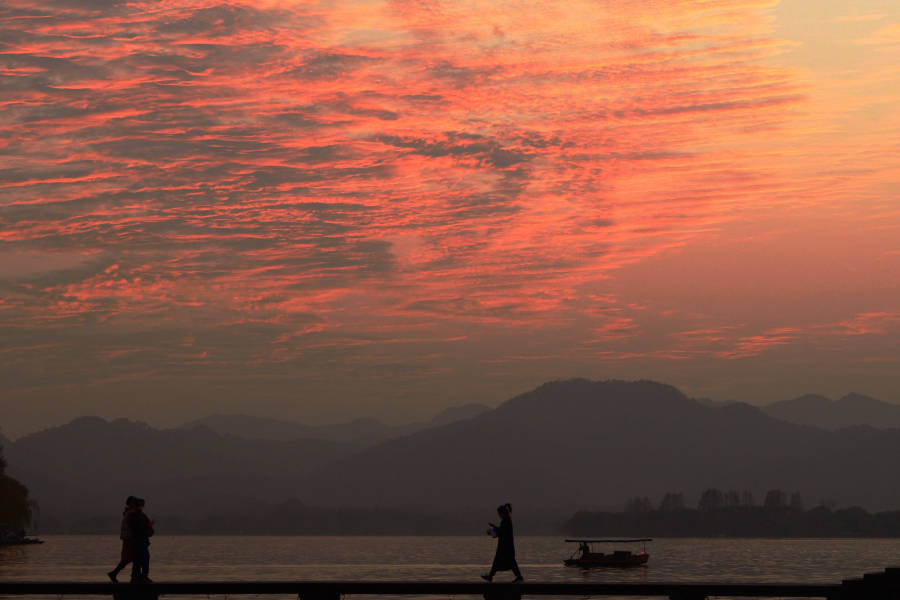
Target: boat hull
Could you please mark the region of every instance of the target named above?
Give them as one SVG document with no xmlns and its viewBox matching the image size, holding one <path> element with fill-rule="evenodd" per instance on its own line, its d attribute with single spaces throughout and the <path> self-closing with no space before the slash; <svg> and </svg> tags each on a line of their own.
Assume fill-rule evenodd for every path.
<svg viewBox="0 0 900 600">
<path fill-rule="evenodd" d="M 614 554 L 592 556 L 567 559 L 563 562 L 566 566 L 584 568 L 607 567 L 634 567 L 641 566 L 647 563 L 649 555 L 645 553 L 637 554 L 622 555 L 618 556 Z"/>
</svg>

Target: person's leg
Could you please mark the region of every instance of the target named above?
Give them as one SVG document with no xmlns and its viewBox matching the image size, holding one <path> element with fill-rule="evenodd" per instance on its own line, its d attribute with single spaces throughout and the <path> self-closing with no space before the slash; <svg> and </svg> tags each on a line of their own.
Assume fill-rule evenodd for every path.
<svg viewBox="0 0 900 600">
<path fill-rule="evenodd" d="M 118 583 L 117 576 L 133 559 L 133 545 L 128 541 L 123 539 L 122 548 L 120 554 L 120 561 L 112 571 L 107 574 L 113 583 Z"/>
<path fill-rule="evenodd" d="M 117 576 L 120 571 L 125 567 L 127 563 L 120 561 L 112 571 L 108 572 L 108 576 L 113 583 L 117 583 Z"/>
<path fill-rule="evenodd" d="M 515 577 L 515 580 L 522 580 L 523 578 L 517 563 L 514 559 L 512 565 L 512 570 Z"/>
<path fill-rule="evenodd" d="M 149 557 L 148 547 L 144 544 L 138 544 L 134 551 L 132 574 L 132 580 L 144 580 L 147 576 Z"/>
<path fill-rule="evenodd" d="M 130 560 L 120 560 L 120 561 L 116 566 L 111 572 L 112 573 L 117 574 L 120 572 L 129 564 Z"/>
</svg>

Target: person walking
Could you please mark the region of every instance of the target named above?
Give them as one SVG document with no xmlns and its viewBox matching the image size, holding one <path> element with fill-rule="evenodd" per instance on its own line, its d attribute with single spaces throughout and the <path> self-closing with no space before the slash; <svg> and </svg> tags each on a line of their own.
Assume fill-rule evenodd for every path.
<svg viewBox="0 0 900 600">
<path fill-rule="evenodd" d="M 120 538 L 122 542 L 120 561 L 113 570 L 107 573 L 110 580 L 114 583 L 118 583 L 117 575 L 134 559 L 134 547 L 132 539 L 130 513 L 134 510 L 136 498 L 130 495 L 126 500 L 120 527 Z"/>
<path fill-rule="evenodd" d="M 490 571 L 481 577 L 485 580 L 490 582 L 498 571 L 512 570 L 515 577 L 513 583 L 521 582 L 523 578 L 516 561 L 513 534 L 513 527 L 511 519 L 511 505 L 507 503 L 498 507 L 497 512 L 500 518 L 500 525 L 489 524 L 489 533 L 497 537 L 497 548 Z"/>
<path fill-rule="evenodd" d="M 133 553 L 131 583 L 148 583 L 152 581 L 149 577 L 149 564 L 150 560 L 149 547 L 150 543 L 149 539 L 154 533 L 153 523 L 143 511 L 146 502 L 140 498 L 134 498 L 134 508 L 128 515 L 131 538 L 133 546 Z"/>
</svg>

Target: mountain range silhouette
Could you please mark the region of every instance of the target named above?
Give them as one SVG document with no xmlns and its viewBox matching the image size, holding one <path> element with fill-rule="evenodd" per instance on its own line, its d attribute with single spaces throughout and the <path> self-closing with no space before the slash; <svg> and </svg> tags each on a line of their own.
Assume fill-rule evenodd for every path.
<svg viewBox="0 0 900 600">
<path fill-rule="evenodd" d="M 6 450 L 10 473 L 28 486 L 41 505 L 44 523 L 104 523 L 116 515 L 126 494 L 145 496 L 152 514 L 214 520 L 275 510 L 279 506 L 351 510 L 356 520 L 365 521 L 366 510 L 391 511 L 391 520 L 404 513 L 464 520 L 501 501 L 514 504 L 520 521 L 567 516 L 576 510 L 621 506 L 625 499 L 636 495 L 657 498 L 672 490 L 694 499 L 706 488 L 751 489 L 759 495 L 772 488 L 800 491 L 810 505 L 823 501 L 878 510 L 900 508 L 900 485 L 894 476 L 900 463 L 900 429 L 878 429 L 864 425 L 832 430 L 778 420 L 761 409 L 743 404 L 710 405 L 691 399 L 671 386 L 649 381 L 591 381 L 580 379 L 550 382 L 507 401 L 492 410 L 474 406 L 457 410 L 432 423 L 396 428 L 358 420 L 336 426 L 314 427 L 249 417 L 213 416 L 181 428 L 158 430 L 137 422 L 86 417 L 12 441 Z M 294 430 L 305 436 L 314 434 L 331 439 L 288 439 Z M 377 441 L 391 429 L 395 437 Z"/>
<path fill-rule="evenodd" d="M 189 428 L 199 426 L 203 426 L 219 433 L 254 439 L 267 439 L 284 441 L 299 439 L 320 439 L 346 443 L 359 447 L 370 446 L 397 437 L 460 420 L 474 417 L 489 410 L 485 405 L 473 403 L 446 408 L 429 421 L 397 425 L 390 425 L 373 418 L 358 418 L 342 423 L 314 426 L 271 418 L 236 414 L 215 414 L 192 421 L 183 427 Z"/>
</svg>

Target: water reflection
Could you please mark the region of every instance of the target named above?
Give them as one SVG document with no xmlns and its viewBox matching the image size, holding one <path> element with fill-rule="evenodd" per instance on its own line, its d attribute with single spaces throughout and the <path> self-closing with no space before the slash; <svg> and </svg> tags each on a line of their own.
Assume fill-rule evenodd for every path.
<svg viewBox="0 0 900 600">
<path fill-rule="evenodd" d="M 313 537 L 160 536 L 152 542 L 151 576 L 157 581 L 311 580 L 427 580 L 477 581 L 494 554 L 492 539 L 477 537 Z M 803 540 L 739 539 L 660 539 L 647 546 L 651 558 L 647 568 L 579 570 L 561 565 L 571 550 L 559 537 L 518 537 L 517 550 L 526 581 L 619 582 L 761 582 L 838 583 L 842 579 L 885 568 L 895 561 L 900 545 L 899 539 L 827 539 Z M 119 540 L 113 536 L 49 536 L 43 545 L 0 548 L 0 579 L 7 581 L 105 581 L 105 574 L 117 561 Z"/>
</svg>

